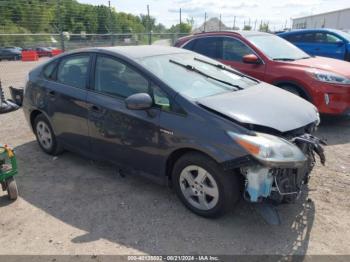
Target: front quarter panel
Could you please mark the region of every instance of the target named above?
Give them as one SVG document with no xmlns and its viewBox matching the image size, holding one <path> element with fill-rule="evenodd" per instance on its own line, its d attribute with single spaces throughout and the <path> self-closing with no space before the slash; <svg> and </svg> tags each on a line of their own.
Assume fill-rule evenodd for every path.
<svg viewBox="0 0 350 262">
<path fill-rule="evenodd" d="M 186 110 L 187 114 L 176 114 L 163 111 L 160 116 L 160 134 L 159 145 L 162 150 L 165 159 L 178 149 L 187 149 L 199 151 L 209 156 L 219 163 L 222 163 L 247 156 L 247 152 L 234 142 L 226 133 L 229 130 L 240 133 L 244 132 L 242 128 L 236 127 L 234 123 L 228 120 L 221 118 L 215 114 L 203 109 L 196 105 L 185 101 L 185 99 L 178 96 L 179 104 L 187 104 Z"/>
</svg>

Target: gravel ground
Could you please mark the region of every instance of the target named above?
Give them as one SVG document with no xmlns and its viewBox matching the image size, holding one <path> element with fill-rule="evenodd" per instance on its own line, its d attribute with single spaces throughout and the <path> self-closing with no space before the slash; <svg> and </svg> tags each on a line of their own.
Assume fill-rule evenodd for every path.
<svg viewBox="0 0 350 262">
<path fill-rule="evenodd" d="M 329 144 L 326 148 L 327 163 L 325 167 L 318 164 L 308 187 L 296 204 L 279 206 L 282 222 L 281 226 L 271 226 L 266 224 L 250 205 L 242 201 L 234 212 L 220 219 L 211 220 L 198 217 L 186 209 L 171 190 L 139 177 L 128 175 L 124 178 L 116 174 L 111 166 L 97 164 L 72 153 L 65 153 L 57 158 L 50 157 L 42 152 L 36 142 L 24 118 L 22 110 L 0 116 L 0 142 L 12 145 L 18 154 L 19 174 L 16 178 L 21 197 L 15 202 L 8 201 L 4 193 L 0 191 L 0 254 L 163 254 L 342 254 L 350 254 L 350 189 L 350 119 L 338 118 L 324 118 L 317 135 L 328 140 Z M 29 69 L 39 62 L 0 62 L 0 77 L 4 85 L 21 86 Z"/>
</svg>

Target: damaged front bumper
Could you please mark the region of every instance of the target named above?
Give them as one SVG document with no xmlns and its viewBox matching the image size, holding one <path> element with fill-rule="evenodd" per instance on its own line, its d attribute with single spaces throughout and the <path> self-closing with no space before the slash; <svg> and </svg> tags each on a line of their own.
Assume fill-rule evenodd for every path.
<svg viewBox="0 0 350 262">
<path fill-rule="evenodd" d="M 277 163 L 270 163 L 266 161 L 258 161 L 253 165 L 249 165 L 241 168 L 241 171 L 245 178 L 245 187 L 244 198 L 250 202 L 260 202 L 266 199 L 270 199 L 277 203 L 284 202 L 291 202 L 298 198 L 303 185 L 308 183 L 311 172 L 315 164 L 315 154 L 319 156 L 321 164 L 325 164 L 325 157 L 322 146 L 325 142 L 315 137 L 307 134 L 301 136 L 295 137 L 290 140 L 295 145 L 302 151 L 305 157 L 301 160 Z"/>
</svg>

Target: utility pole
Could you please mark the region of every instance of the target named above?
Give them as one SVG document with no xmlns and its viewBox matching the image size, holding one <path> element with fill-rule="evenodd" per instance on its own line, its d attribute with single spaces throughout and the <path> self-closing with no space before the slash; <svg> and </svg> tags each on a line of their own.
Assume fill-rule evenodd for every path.
<svg viewBox="0 0 350 262">
<path fill-rule="evenodd" d="M 112 13 L 111 6 L 111 1 L 108 1 L 109 13 L 109 29 L 108 29 L 111 36 L 111 45 L 114 46 L 113 32 L 112 27 L 113 29 Z"/>
<path fill-rule="evenodd" d="M 182 19 L 182 11 L 180 7 L 179 14 L 179 19 L 180 19 L 179 23 L 180 21 L 179 26 L 179 33 L 181 34 Z"/>
<path fill-rule="evenodd" d="M 147 25 L 149 33 L 149 45 L 153 44 L 152 43 L 152 30 L 151 25 L 150 12 L 149 5 L 147 5 L 147 18 L 148 22 L 147 24 L 149 25 Z"/>
<path fill-rule="evenodd" d="M 256 18 L 254 25 L 254 31 L 256 31 L 257 20 Z"/>
<path fill-rule="evenodd" d="M 236 16 L 234 16 L 233 28 L 231 29 L 235 30 L 236 28 Z"/>
<path fill-rule="evenodd" d="M 61 50 L 64 51 L 65 51 L 65 45 L 64 40 L 63 29 L 61 13 L 61 0 L 57 0 L 57 12 L 59 27 L 58 25 L 59 30 L 61 46 Z"/>
<path fill-rule="evenodd" d="M 221 13 L 220 15 L 219 26 L 219 31 L 221 31 L 222 17 Z"/>
<path fill-rule="evenodd" d="M 204 26 L 204 33 L 206 30 L 206 25 L 207 13 L 205 12 Z"/>
</svg>

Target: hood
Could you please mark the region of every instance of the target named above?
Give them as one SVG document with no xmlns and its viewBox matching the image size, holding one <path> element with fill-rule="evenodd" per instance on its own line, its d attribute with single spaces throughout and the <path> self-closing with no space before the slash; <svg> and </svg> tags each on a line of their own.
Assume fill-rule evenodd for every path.
<svg viewBox="0 0 350 262">
<path fill-rule="evenodd" d="M 323 57 L 311 57 L 313 58 L 296 60 L 288 63 L 301 66 L 312 68 L 320 69 L 340 74 L 349 78 L 350 78 L 350 71 L 349 62 L 336 59 L 329 58 Z"/>
<path fill-rule="evenodd" d="M 281 132 L 290 131 L 307 125 L 318 120 L 317 110 L 312 104 L 301 98 L 286 91 L 265 83 L 261 83 L 253 87 L 248 88 L 244 90 L 227 93 L 201 98 L 197 100 L 198 104 L 225 115 L 232 119 L 242 123 L 258 125 L 272 128 Z"/>
</svg>

